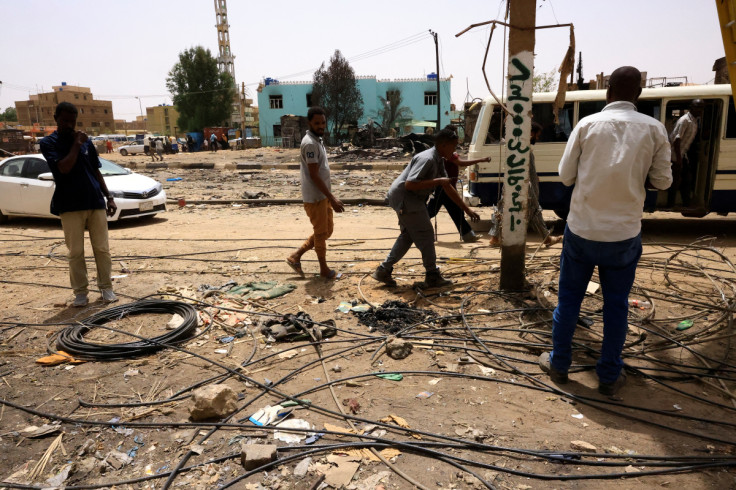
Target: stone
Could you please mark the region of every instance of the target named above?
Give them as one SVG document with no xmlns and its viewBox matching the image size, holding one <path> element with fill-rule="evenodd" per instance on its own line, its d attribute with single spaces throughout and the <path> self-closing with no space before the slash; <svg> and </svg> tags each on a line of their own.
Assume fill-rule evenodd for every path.
<svg viewBox="0 0 736 490">
<path fill-rule="evenodd" d="M 277 456 L 277 446 L 272 444 L 267 444 L 263 445 L 257 444 L 251 444 L 243 443 L 241 446 L 241 462 L 244 468 L 249 471 L 276 460 Z"/>
<path fill-rule="evenodd" d="M 312 461 L 312 457 L 307 457 L 299 462 L 294 469 L 293 475 L 297 477 L 302 477 L 306 475 L 308 471 L 309 467 Z"/>
<path fill-rule="evenodd" d="M 123 467 L 132 462 L 133 458 L 124 453 L 115 450 L 111 450 L 105 457 L 104 462 L 105 463 L 116 470 L 118 470 Z"/>
<path fill-rule="evenodd" d="M 234 412 L 237 408 L 237 395 L 233 389 L 225 385 L 210 385 L 198 389 L 194 391 L 192 400 L 194 405 L 190 409 L 190 419 L 194 421 L 216 418 L 221 418 Z"/>
<path fill-rule="evenodd" d="M 387 343 L 386 348 L 387 355 L 393 359 L 399 360 L 403 359 L 407 357 L 411 354 L 413 347 L 411 343 L 401 339 L 393 338 Z"/>
<path fill-rule="evenodd" d="M 571 441 L 570 445 L 573 450 L 584 452 L 597 453 L 597 447 L 585 441 Z"/>
</svg>

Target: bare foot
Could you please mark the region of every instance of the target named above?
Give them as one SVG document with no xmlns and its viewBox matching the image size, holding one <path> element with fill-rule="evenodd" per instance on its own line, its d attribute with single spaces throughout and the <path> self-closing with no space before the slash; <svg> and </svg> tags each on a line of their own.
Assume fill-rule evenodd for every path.
<svg viewBox="0 0 736 490">
<path fill-rule="evenodd" d="M 551 236 L 547 236 L 543 242 L 543 244 L 547 249 L 551 246 L 561 242 L 563 238 L 562 236 L 553 237 Z"/>
<path fill-rule="evenodd" d="M 492 247 L 499 247 L 500 245 L 500 241 L 498 237 L 492 236 L 494 237 L 491 237 L 489 244 Z"/>
</svg>

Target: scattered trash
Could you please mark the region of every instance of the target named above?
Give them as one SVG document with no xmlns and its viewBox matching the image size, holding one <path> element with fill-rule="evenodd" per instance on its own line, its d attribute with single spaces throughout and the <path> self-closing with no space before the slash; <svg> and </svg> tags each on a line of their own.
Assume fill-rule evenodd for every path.
<svg viewBox="0 0 736 490">
<path fill-rule="evenodd" d="M 298 286 L 291 284 L 281 284 L 275 281 L 269 281 L 265 282 L 251 282 L 240 285 L 236 285 L 225 292 L 228 294 L 242 296 L 245 299 L 272 299 L 286 294 L 294 290 Z"/>
<path fill-rule="evenodd" d="M 233 336 L 225 336 L 227 337 L 222 337 L 218 340 L 222 343 L 229 343 L 233 341 L 235 337 Z"/>
<path fill-rule="evenodd" d="M 389 341 L 386 345 L 386 351 L 387 355 L 393 359 L 398 360 L 404 359 L 410 355 L 413 348 L 413 344 L 404 340 L 393 337 L 389 337 Z"/>
<path fill-rule="evenodd" d="M 56 423 L 54 424 L 45 424 L 40 427 L 34 426 L 29 426 L 21 430 L 20 433 L 23 437 L 31 439 L 38 438 L 58 432 L 61 428 L 61 423 Z"/>
<path fill-rule="evenodd" d="M 636 468 L 631 465 L 628 466 L 624 468 L 624 470 L 627 473 L 637 473 L 642 471 Z"/>
<path fill-rule="evenodd" d="M 140 371 L 137 369 L 129 369 L 123 374 L 124 378 L 129 378 L 127 377 L 135 376 L 140 374 Z"/>
<path fill-rule="evenodd" d="M 572 449 L 577 451 L 594 453 L 597 452 L 597 448 L 593 445 L 585 441 L 578 440 L 572 441 L 570 443 Z"/>
<path fill-rule="evenodd" d="M 686 330 L 692 327 L 694 323 L 692 319 L 687 319 L 682 321 L 681 321 L 676 328 L 676 330 L 681 331 Z"/>
<path fill-rule="evenodd" d="M 423 399 L 427 399 L 431 397 L 435 393 L 427 391 L 423 391 L 415 396 L 417 398 Z"/>
<path fill-rule="evenodd" d="M 128 277 L 128 275 L 126 274 L 123 274 L 119 275 L 115 275 L 111 276 L 111 279 L 119 279 Z"/>
<path fill-rule="evenodd" d="M 651 307 L 651 303 L 649 301 L 643 300 L 629 299 L 628 302 L 629 306 L 632 307 L 638 308 L 643 310 L 648 308 Z"/>
<path fill-rule="evenodd" d="M 272 444 L 263 445 L 261 444 L 249 444 L 245 443 L 241 445 L 241 462 L 244 468 L 249 471 L 262 466 L 268 463 L 275 461 L 277 457 L 277 446 Z"/>
<path fill-rule="evenodd" d="M 274 431 L 273 436 L 276 439 L 289 444 L 297 443 L 314 434 L 302 431 L 297 432 L 285 430 L 282 429 L 300 429 L 309 430 L 313 428 L 306 420 L 300 419 L 289 419 L 278 424 L 278 429 Z"/>
<path fill-rule="evenodd" d="M 272 425 L 272 423 L 289 415 L 293 410 L 293 408 L 286 408 L 280 404 L 273 406 L 267 405 L 253 414 L 249 419 L 254 424 L 258 426 L 265 426 Z"/>
<path fill-rule="evenodd" d="M 383 379 L 394 381 L 402 381 L 403 379 L 403 375 L 399 373 L 378 373 L 374 375 L 376 376 Z"/>
<path fill-rule="evenodd" d="M 228 354 L 228 349 L 216 349 L 214 352 L 218 354 Z"/>
<path fill-rule="evenodd" d="M 277 341 L 292 341 L 311 340 L 313 336 L 317 341 L 334 336 L 337 332 L 334 320 L 329 320 L 321 323 L 324 325 L 318 325 L 313 321 L 309 315 L 304 312 L 300 312 L 297 315 L 289 314 L 284 315 L 281 319 L 269 319 L 261 328 L 261 333 L 265 336 L 270 336 Z"/>
<path fill-rule="evenodd" d="M 103 463 L 108 465 L 112 467 L 113 469 L 118 470 L 125 466 L 133 461 L 133 458 L 124 453 L 115 450 L 111 450 L 104 458 Z"/>
<path fill-rule="evenodd" d="M 379 420 L 382 422 L 387 423 L 394 423 L 400 427 L 409 429 L 411 428 L 404 418 L 398 416 L 393 414 L 391 414 Z M 420 435 L 415 433 L 413 433 L 410 435 L 416 439 L 422 439 Z"/>
<path fill-rule="evenodd" d="M 489 367 L 483 366 L 479 364 L 478 365 L 478 366 L 483 376 L 492 376 L 496 373 L 494 369 Z"/>
<path fill-rule="evenodd" d="M 324 433 L 320 432 L 313 435 L 309 437 L 305 440 L 305 444 L 309 445 L 313 444 L 318 441 L 318 440 L 324 436 Z"/>
<path fill-rule="evenodd" d="M 590 295 L 597 293 L 600 288 L 599 284 L 592 281 L 591 280 L 586 288 L 586 294 L 592 294 Z"/>
<path fill-rule="evenodd" d="M 327 460 L 335 466 L 329 469 L 325 474 L 325 483 L 335 488 L 340 488 L 349 485 L 358 469 L 360 465 L 360 460 L 354 462 L 354 458 L 355 457 L 331 454 L 327 456 Z"/>
<path fill-rule="evenodd" d="M 348 407 L 348 408 L 352 414 L 357 414 L 361 407 L 359 402 L 356 399 L 352 398 L 347 398 L 342 400 L 342 405 Z"/>
<path fill-rule="evenodd" d="M 338 373 L 342 372 L 342 370 L 341 366 L 336 364 L 336 365 L 331 368 L 332 371 L 336 373 Z"/>
<path fill-rule="evenodd" d="M 364 325 L 371 327 L 383 332 L 395 333 L 405 328 L 428 319 L 436 317 L 435 313 L 429 310 L 425 310 L 412 307 L 404 301 L 396 300 L 388 300 L 379 307 L 370 309 L 364 312 L 356 312 L 359 322 Z"/>
<path fill-rule="evenodd" d="M 278 356 L 281 359 L 290 359 L 297 356 L 298 352 L 294 349 L 289 349 L 291 350 L 284 351 L 279 353 Z"/>
<path fill-rule="evenodd" d="M 310 465 L 312 461 L 312 457 L 307 457 L 299 462 L 296 466 L 293 471 L 293 475 L 297 477 L 301 477 L 305 476 L 308 471 Z"/>
<path fill-rule="evenodd" d="M 674 404 L 673 407 L 676 410 L 681 411 L 682 409 L 682 407 L 680 405 L 676 404 Z"/>
<path fill-rule="evenodd" d="M 578 419 L 582 419 L 584 418 L 583 414 L 577 413 L 571 415 L 572 417 Z"/>
<path fill-rule="evenodd" d="M 114 427 L 113 425 L 113 430 L 117 433 L 122 435 L 126 437 L 131 435 L 135 432 L 134 431 L 133 429 L 127 429 L 123 427 Z"/>
<path fill-rule="evenodd" d="M 176 177 L 174 178 L 167 178 L 166 181 L 170 182 L 174 182 L 181 181 L 184 179 L 180 177 Z"/>
<path fill-rule="evenodd" d="M 47 486 L 54 488 L 62 487 L 62 486 L 69 476 L 75 464 L 71 463 L 66 463 L 58 473 L 50 478 L 48 478 L 45 482 Z"/>
<path fill-rule="evenodd" d="M 356 312 L 366 312 L 370 310 L 371 306 L 363 303 L 359 304 L 355 300 L 351 302 L 345 301 L 340 302 L 339 306 L 335 310 L 343 313 L 347 313 L 351 311 Z"/>
<path fill-rule="evenodd" d="M 434 386 L 440 382 L 442 378 L 435 378 L 431 380 L 427 383 Z"/>
<path fill-rule="evenodd" d="M 78 364 L 86 362 L 86 361 L 76 359 L 72 356 L 64 351 L 60 350 L 51 355 L 40 358 L 35 361 L 37 363 L 49 367 L 58 365 L 67 362 L 74 364 Z"/>
<path fill-rule="evenodd" d="M 194 421 L 215 418 L 221 418 L 233 412 L 237 409 L 237 396 L 233 389 L 226 385 L 211 385 L 199 388 L 193 392 L 193 405 L 190 409 L 190 419 Z"/>
</svg>

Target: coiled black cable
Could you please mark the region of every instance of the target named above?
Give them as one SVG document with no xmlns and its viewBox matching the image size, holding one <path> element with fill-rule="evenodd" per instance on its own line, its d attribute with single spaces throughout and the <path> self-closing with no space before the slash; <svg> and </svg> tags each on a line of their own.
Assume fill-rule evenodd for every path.
<svg viewBox="0 0 736 490">
<path fill-rule="evenodd" d="M 58 349 L 62 350 L 78 359 L 85 360 L 110 361 L 127 359 L 151 354 L 162 349 L 167 345 L 175 345 L 183 343 L 193 337 L 198 324 L 198 316 L 196 308 L 189 304 L 177 301 L 149 299 L 117 306 L 97 313 L 89 317 L 78 324 L 67 327 L 59 333 L 56 344 Z M 97 326 L 132 315 L 147 314 L 179 314 L 183 319 L 181 325 L 175 329 L 159 336 L 134 342 L 115 344 L 99 344 L 86 341 L 84 335 Z"/>
</svg>

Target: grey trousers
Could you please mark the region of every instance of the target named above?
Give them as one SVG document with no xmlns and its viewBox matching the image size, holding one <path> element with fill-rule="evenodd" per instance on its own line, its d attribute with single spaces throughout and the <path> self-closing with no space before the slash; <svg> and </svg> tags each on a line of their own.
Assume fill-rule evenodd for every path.
<svg viewBox="0 0 736 490">
<path fill-rule="evenodd" d="M 421 253 L 424 267 L 426 271 L 430 272 L 436 270 L 436 255 L 434 241 L 434 232 L 428 212 L 425 207 L 422 211 L 397 213 L 400 227 L 400 233 L 386 259 L 381 265 L 385 269 L 390 271 L 397 262 L 403 258 L 413 243 L 418 248 Z"/>
</svg>

